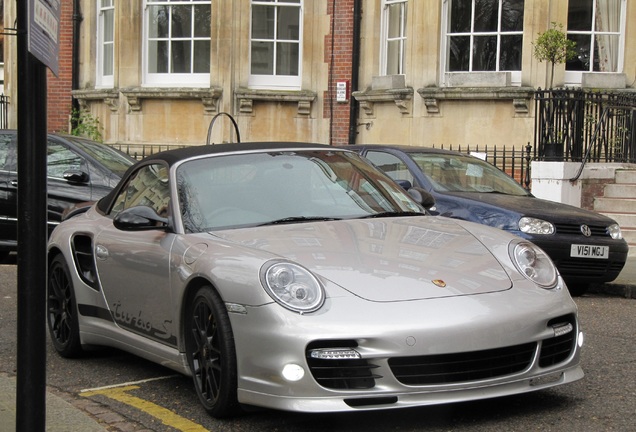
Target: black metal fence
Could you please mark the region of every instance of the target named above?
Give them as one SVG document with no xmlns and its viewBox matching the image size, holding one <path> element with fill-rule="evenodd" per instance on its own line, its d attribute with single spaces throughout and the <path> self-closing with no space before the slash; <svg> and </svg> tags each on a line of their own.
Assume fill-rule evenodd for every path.
<svg viewBox="0 0 636 432">
<path fill-rule="evenodd" d="M 474 155 L 482 156 L 489 162 L 508 174 L 524 187 L 529 189 L 531 179 L 530 176 L 530 163 L 532 159 L 532 148 L 529 143 L 523 150 L 513 148 L 490 146 L 469 145 L 463 146 L 446 146 L 442 145 L 436 147 Z M 108 144 L 111 146 L 139 160 L 145 157 L 165 150 L 176 149 L 186 147 L 182 145 L 152 144 L 142 145 L 138 144 Z"/>
<path fill-rule="evenodd" d="M 127 154 L 139 160 L 151 155 L 164 151 L 186 147 L 185 145 L 156 144 L 110 144 L 108 145 Z"/>
<path fill-rule="evenodd" d="M 8 127 L 8 112 L 9 98 L 3 94 L 1 94 L 0 97 L 0 129 L 7 129 Z"/>
<path fill-rule="evenodd" d="M 539 89 L 535 94 L 535 126 L 534 159 L 551 161 L 598 162 L 625 162 L 636 163 L 636 135 L 634 131 L 636 127 L 636 93 L 626 92 L 603 92 L 579 89 L 560 89 L 543 91 Z"/>
<path fill-rule="evenodd" d="M 530 165 L 532 158 L 532 146 L 528 143 L 524 149 L 508 148 L 505 146 L 500 147 L 494 146 L 482 146 L 476 145 L 471 147 L 470 145 L 462 146 L 448 146 L 447 149 L 469 154 L 481 156 L 480 154 L 484 155 L 486 160 L 508 174 L 524 187 L 529 190 L 531 181 L 530 170 Z M 438 147 L 444 149 L 444 144 Z"/>
</svg>

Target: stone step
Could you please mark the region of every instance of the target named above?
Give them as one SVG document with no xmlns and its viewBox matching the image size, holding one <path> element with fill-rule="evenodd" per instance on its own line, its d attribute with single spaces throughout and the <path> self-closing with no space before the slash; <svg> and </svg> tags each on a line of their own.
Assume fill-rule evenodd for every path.
<svg viewBox="0 0 636 432">
<path fill-rule="evenodd" d="M 632 227 L 630 228 L 621 229 L 622 234 L 626 241 L 631 244 L 636 244 L 636 228 Z"/>
<path fill-rule="evenodd" d="M 610 198 L 636 198 L 636 184 L 631 184 L 618 183 L 614 184 L 609 184 L 604 187 L 604 196 Z"/>
<path fill-rule="evenodd" d="M 636 170 L 617 170 L 615 175 L 615 179 L 616 183 L 627 184 L 636 184 Z"/>
<path fill-rule="evenodd" d="M 600 213 L 603 214 L 613 219 L 620 225 L 621 229 L 625 229 L 630 228 L 636 229 L 636 213 L 627 213 L 605 212 Z"/>
<path fill-rule="evenodd" d="M 629 213 L 636 213 L 636 198 L 616 198 L 602 197 L 598 197 L 594 199 L 594 210 L 600 213 L 606 212 Z"/>
<path fill-rule="evenodd" d="M 623 237 L 628 244 L 629 248 L 628 256 L 636 256 L 636 228 L 629 228 L 627 229 L 621 229 Z"/>
</svg>

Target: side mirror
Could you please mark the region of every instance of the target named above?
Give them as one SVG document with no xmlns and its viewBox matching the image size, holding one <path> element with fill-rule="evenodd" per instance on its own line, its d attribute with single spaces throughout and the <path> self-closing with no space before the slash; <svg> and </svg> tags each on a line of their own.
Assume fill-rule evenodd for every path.
<svg viewBox="0 0 636 432">
<path fill-rule="evenodd" d="M 62 176 L 67 182 L 72 183 L 88 183 L 90 178 L 89 174 L 83 171 L 75 169 L 71 169 L 64 172 Z"/>
<path fill-rule="evenodd" d="M 113 223 L 116 228 L 125 231 L 135 231 L 148 230 L 165 229 L 169 224 L 169 219 L 159 216 L 151 207 L 145 206 L 134 206 L 119 212 L 115 217 Z"/>
<path fill-rule="evenodd" d="M 407 190 L 408 194 L 418 202 L 427 210 L 431 209 L 435 204 L 435 200 L 433 196 L 429 192 L 422 188 L 418 187 L 412 187 Z"/>
<path fill-rule="evenodd" d="M 412 188 L 412 185 L 410 181 L 406 180 L 395 180 L 396 183 L 405 190 L 407 191 Z"/>
</svg>

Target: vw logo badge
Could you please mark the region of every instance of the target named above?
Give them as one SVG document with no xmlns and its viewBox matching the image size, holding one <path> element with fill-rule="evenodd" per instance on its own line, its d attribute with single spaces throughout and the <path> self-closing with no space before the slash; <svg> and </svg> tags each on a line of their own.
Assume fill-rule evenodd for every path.
<svg viewBox="0 0 636 432">
<path fill-rule="evenodd" d="M 591 236 L 591 230 L 588 225 L 582 224 L 580 228 L 581 231 L 584 236 L 589 237 Z"/>
</svg>

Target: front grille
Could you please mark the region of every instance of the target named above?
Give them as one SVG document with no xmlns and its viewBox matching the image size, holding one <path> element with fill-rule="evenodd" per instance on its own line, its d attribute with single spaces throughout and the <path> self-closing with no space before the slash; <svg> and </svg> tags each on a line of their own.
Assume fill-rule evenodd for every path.
<svg viewBox="0 0 636 432">
<path fill-rule="evenodd" d="M 569 333 L 548 339 L 543 340 L 541 345 L 539 361 L 539 367 L 548 367 L 562 362 L 569 358 L 573 351 L 576 341 L 576 319 L 572 316 L 567 316 L 565 317 L 558 318 L 551 320 L 548 324 L 548 326 L 558 326 L 562 324 L 571 324 L 572 329 Z"/>
<path fill-rule="evenodd" d="M 495 378 L 521 372 L 529 367 L 536 349 L 536 343 L 527 343 L 522 345 L 481 351 L 411 357 L 399 357 L 389 359 L 389 365 L 396 379 L 404 385 L 433 385 L 475 381 Z"/>
<path fill-rule="evenodd" d="M 611 273 L 619 273 L 623 266 L 623 263 L 619 261 L 597 260 L 583 258 L 581 259 L 572 258 L 566 259 L 555 260 L 555 264 L 562 276 L 587 276 L 601 276 L 608 272 Z"/>
<path fill-rule="evenodd" d="M 312 375 L 319 385 L 331 389 L 345 390 L 368 389 L 375 387 L 375 380 L 382 377 L 372 372 L 379 366 L 370 363 L 365 359 L 322 359 L 312 358 L 310 354 L 311 350 L 321 348 L 355 348 L 358 344 L 354 341 L 319 341 L 311 344 L 307 347 L 307 362 Z"/>
<path fill-rule="evenodd" d="M 555 224 L 556 233 L 559 234 L 579 235 L 584 238 L 585 238 L 581 231 L 581 224 Z M 591 237 L 610 237 L 606 226 L 600 226 L 588 225 L 591 231 Z"/>
</svg>

